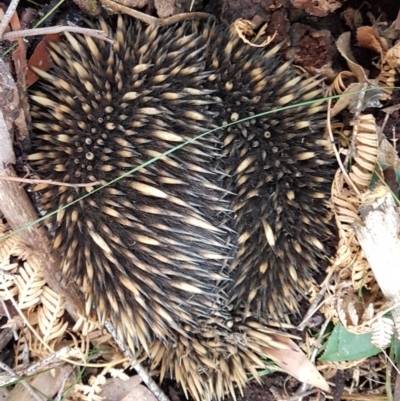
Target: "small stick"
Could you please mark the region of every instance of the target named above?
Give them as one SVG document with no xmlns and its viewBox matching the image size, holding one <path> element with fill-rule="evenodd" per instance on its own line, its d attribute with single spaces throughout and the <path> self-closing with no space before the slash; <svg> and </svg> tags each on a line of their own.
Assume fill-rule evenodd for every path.
<svg viewBox="0 0 400 401">
<path fill-rule="evenodd" d="M 94 37 L 114 44 L 114 40 L 109 37 L 101 30 L 99 30 L 74 26 L 52 26 L 54 27 L 39 28 L 29 29 L 10 32 L 4 34 L 3 39 L 11 41 L 17 40 L 21 37 L 24 37 L 42 35 L 53 34 L 65 32 L 72 32 Z"/>
<path fill-rule="evenodd" d="M 165 26 L 171 25 L 188 19 L 199 18 L 212 18 L 213 16 L 209 14 L 200 12 L 183 13 L 174 15 L 170 17 L 164 19 L 153 17 L 147 14 L 141 12 L 137 10 L 118 4 L 113 1 L 107 0 L 99 0 L 103 5 L 116 12 L 121 12 L 125 14 L 129 15 L 142 21 L 148 24 L 148 25 Z"/>
<path fill-rule="evenodd" d="M 23 385 L 32 396 L 35 400 L 39 401 L 43 401 L 44 399 L 25 381 L 27 380 L 21 380 L 22 385 Z M 14 371 L 5 364 L 2 362 L 0 362 L 0 368 L 7 372 L 8 373 L 15 378 L 18 379 L 20 378 Z"/>
<path fill-rule="evenodd" d="M 14 13 L 15 12 L 19 2 L 19 0 L 12 0 L 3 18 L 0 23 L 0 39 L 4 38 L 3 34 L 9 24 L 10 21 Z"/>
<path fill-rule="evenodd" d="M 50 180 L 30 179 L 9 176 L 0 176 L 0 180 L 13 181 L 18 182 L 22 182 L 32 184 L 36 184 L 41 183 L 55 185 L 59 186 L 78 187 L 83 187 L 101 185 L 100 181 L 95 181 L 91 183 L 79 183 L 81 184 L 75 183 L 68 183 Z"/>
<path fill-rule="evenodd" d="M 152 392 L 156 398 L 160 401 L 170 401 L 169 399 L 156 383 L 150 376 L 148 372 L 142 367 L 133 354 L 130 350 L 126 348 L 124 344 L 119 339 L 115 328 L 110 321 L 106 321 L 105 326 L 107 330 L 111 335 L 117 344 L 124 354 L 129 360 L 132 366 L 136 371 L 143 381 Z"/>
</svg>

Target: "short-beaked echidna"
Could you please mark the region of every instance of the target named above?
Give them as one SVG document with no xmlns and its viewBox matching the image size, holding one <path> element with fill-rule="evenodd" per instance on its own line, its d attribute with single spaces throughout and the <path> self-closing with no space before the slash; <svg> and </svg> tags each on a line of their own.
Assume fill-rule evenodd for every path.
<svg viewBox="0 0 400 401">
<path fill-rule="evenodd" d="M 110 182 L 138 166 L 207 131 L 243 118 L 247 120 L 210 133 L 69 206 L 48 219 L 54 246 L 63 256 L 63 271 L 81 286 L 86 296 L 87 313 L 94 307 L 101 322 L 110 316 L 122 341 L 133 350 L 143 347 L 155 368 L 160 365 L 162 377 L 168 370 L 198 400 L 220 399 L 236 385 L 243 388 L 250 373 L 263 366 L 268 347 L 275 347 L 274 332 L 264 325 L 269 318 L 284 320 L 286 313 L 296 311 L 298 294 L 307 290 L 312 270 L 318 268 L 324 254 L 322 243 L 329 234 L 328 226 L 330 183 L 334 167 L 323 142 L 324 105 L 317 101 L 256 118 L 256 114 L 321 97 L 322 91 L 318 81 L 306 77 L 277 56 L 279 45 L 268 51 L 247 45 L 227 28 L 212 22 L 187 22 L 160 28 L 118 16 L 115 30 L 102 19 L 98 24 L 110 36 L 115 38 L 115 45 L 89 37 L 66 34 L 66 41 L 49 46 L 54 65 L 50 73 L 38 72 L 42 80 L 31 94 L 33 129 L 33 151 L 28 160 L 42 178 L 71 183 Z M 94 187 L 71 187 L 40 184 L 41 202 L 45 211 L 53 211 L 93 191 Z"/>
</svg>

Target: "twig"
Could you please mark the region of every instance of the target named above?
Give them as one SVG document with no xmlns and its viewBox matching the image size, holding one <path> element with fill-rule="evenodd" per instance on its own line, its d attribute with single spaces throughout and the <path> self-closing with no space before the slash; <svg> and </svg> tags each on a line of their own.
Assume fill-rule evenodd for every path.
<svg viewBox="0 0 400 401">
<path fill-rule="evenodd" d="M 130 350 L 126 348 L 125 344 L 121 342 L 114 327 L 110 321 L 106 321 L 105 326 L 107 330 L 111 335 L 117 344 L 124 354 L 129 360 L 132 366 L 136 371 L 143 381 L 152 392 L 156 398 L 160 401 L 170 401 L 169 399 L 156 383 L 150 376 L 146 370 L 142 367 L 133 354 Z"/>
<path fill-rule="evenodd" d="M 350 178 L 343 164 L 339 153 L 335 145 L 334 140 L 332 129 L 330 122 L 331 114 L 331 104 L 332 100 L 330 99 L 328 103 L 327 118 L 328 123 L 327 124 L 327 128 L 332 145 L 336 158 L 343 175 L 343 177 L 348 185 L 352 188 L 355 193 L 359 195 L 360 193 L 358 189 Z"/>
<path fill-rule="evenodd" d="M 62 294 L 66 297 L 66 308 L 72 317 L 76 320 L 79 318 L 79 312 L 84 310 L 83 303 L 79 296 L 76 286 L 72 283 L 66 283 L 62 281 L 63 276 L 60 271 L 61 261 L 60 257 L 56 252 L 52 252 L 50 242 L 43 227 L 34 226 L 30 223 L 37 220 L 37 214 L 26 192 L 17 183 L 0 179 L 0 205 L 1 211 L 12 229 L 15 230 L 25 227 L 27 228 L 19 231 L 19 236 L 35 253 L 44 270 L 46 280 L 50 287 L 55 291 Z M 4 117 L 0 111 L 0 135 L 1 139 L 0 154 L 0 176 L 5 177 L 17 177 L 12 165 L 14 162 L 15 158 L 12 146 L 12 137 L 7 129 L 11 129 L 15 114 L 19 114 L 19 104 L 8 102 L 7 107 L 3 109 Z M 14 82 L 9 80 L 4 64 L 0 62 L 0 91 L 6 99 L 14 97 L 17 90 Z M 9 128 L 5 121 L 9 122 Z"/>
<path fill-rule="evenodd" d="M 78 294 L 77 289 L 73 283 L 65 283 L 60 272 L 61 260 L 58 254 L 51 251 L 51 247 L 44 228 L 33 225 L 18 233 L 20 237 L 35 253 L 44 269 L 45 275 L 47 282 L 52 289 L 66 297 L 66 308 L 75 321 L 79 318 L 79 311 L 84 311 L 83 304 Z M 34 208 L 24 189 L 20 187 L 17 183 L 3 180 L 0 179 L 0 200 L 1 210 L 12 229 L 16 230 L 34 221 L 38 218 Z M 0 176 L 12 176 L 16 177 L 14 170 L 11 167 L 3 169 L 0 168 Z"/>
<path fill-rule="evenodd" d="M 326 319 L 319 332 L 318 335 L 313 351 L 310 358 L 310 361 L 314 363 L 320 348 L 322 339 L 324 335 L 329 323 L 330 323 L 331 319 Z M 298 390 L 297 389 L 296 396 L 297 396 L 296 401 L 302 401 L 303 398 L 308 395 L 309 392 L 306 392 L 307 388 L 309 388 L 309 384 L 303 383 Z"/>
<path fill-rule="evenodd" d="M 15 12 L 19 2 L 19 0 L 12 0 L 4 16 L 4 17 L 0 23 L 0 39 L 4 38 L 3 34 L 9 24 L 10 21 L 14 13 Z"/>
<path fill-rule="evenodd" d="M 101 185 L 100 181 L 96 181 L 89 183 L 68 183 L 50 180 L 30 179 L 23 178 L 17 177 L 0 176 L 0 180 L 13 181 L 18 182 L 22 182 L 32 184 L 36 184 L 41 183 L 55 185 L 61 186 L 76 187 L 83 187 Z"/>
<path fill-rule="evenodd" d="M 45 271 L 46 279 L 52 289 L 65 295 L 66 297 L 66 307 L 69 313 L 77 320 L 79 311 L 84 309 L 77 292 L 73 286 L 63 284 L 60 279 L 59 268 L 61 262 L 58 255 L 54 253 L 50 255 L 50 245 L 43 227 L 30 227 L 19 234 L 22 240 L 34 250 Z M 25 191 L 14 182 L 0 180 L 0 200 L 1 210 L 10 226 L 14 230 L 26 225 L 31 222 L 37 220 L 37 216 L 32 204 Z M 12 147 L 12 138 L 7 128 L 12 126 L 16 114 L 19 115 L 19 101 L 14 102 L 8 102 L 3 109 L 4 117 L 0 112 L 0 134 L 2 146 L 0 148 L 0 176 L 7 177 L 17 177 L 11 165 L 16 161 Z M 5 66 L 4 63 L 0 63 L 1 81 L 0 79 L 1 90 L 5 99 L 13 99 L 17 94 L 17 88 Z"/>
<path fill-rule="evenodd" d="M 9 320 L 13 319 L 12 318 L 9 311 L 7 306 L 3 299 L 1 299 L 1 303 L 8 319 Z M 14 340 L 17 341 L 18 339 L 18 335 L 15 329 L 13 327 L 11 330 L 13 337 L 14 335 Z M 2 349 L 4 348 L 0 348 L 0 352 Z"/>
<path fill-rule="evenodd" d="M 385 384 L 387 399 L 389 401 L 393 401 L 392 383 L 392 379 L 393 363 L 392 361 L 394 357 L 394 355 L 393 344 L 390 348 L 390 352 L 387 356 L 385 352 L 386 357 L 389 361 L 386 366 L 386 380 Z"/>
<path fill-rule="evenodd" d="M 21 383 L 27 390 L 32 396 L 35 400 L 39 401 L 43 401 L 45 399 L 41 397 L 25 380 L 20 380 Z M 5 364 L 2 362 L 0 362 L 0 368 L 7 372 L 12 376 L 17 379 L 21 378 L 10 368 Z"/>
<path fill-rule="evenodd" d="M 38 362 L 26 368 L 20 372 L 21 376 L 30 376 L 36 374 L 38 371 L 47 367 L 50 365 L 54 367 L 63 362 L 60 360 L 67 357 L 71 350 L 70 346 L 66 346 L 43 358 Z"/>
<path fill-rule="evenodd" d="M 5 33 L 2 39 L 12 41 L 17 40 L 21 37 L 24 37 L 42 35 L 53 34 L 65 32 L 72 32 L 94 37 L 98 39 L 104 40 L 111 43 L 114 43 L 114 40 L 109 37 L 101 30 L 99 30 L 74 26 L 53 26 L 55 27 L 38 28 L 22 30 Z"/>
<path fill-rule="evenodd" d="M 56 397 L 55 397 L 54 401 L 60 401 L 64 398 L 63 397 L 65 386 L 70 375 L 72 374 L 73 370 L 73 366 L 71 365 L 65 365 L 62 372 L 64 377 L 62 378 L 62 382 L 60 386 L 59 390 Z"/>
<path fill-rule="evenodd" d="M 122 5 L 110 0 L 100 0 L 100 4 L 101 3 L 108 8 L 116 12 L 121 12 L 125 14 L 129 15 L 142 21 L 150 25 L 162 26 L 166 26 L 174 24 L 188 19 L 199 18 L 213 18 L 213 16 L 209 14 L 200 12 L 183 13 L 179 14 L 166 18 L 162 19 L 154 17 L 136 10 Z"/>
<path fill-rule="evenodd" d="M 308 309 L 302 321 L 298 326 L 297 329 L 301 331 L 303 331 L 306 325 L 306 324 L 311 318 L 322 306 L 326 301 L 321 301 L 327 289 L 326 285 L 325 287 L 322 287 L 320 291 Z"/>
<path fill-rule="evenodd" d="M 347 166 L 348 160 L 351 156 L 354 160 L 354 158 L 357 154 L 356 138 L 358 134 L 360 120 L 360 116 L 364 101 L 366 90 L 368 83 L 364 83 L 359 93 L 357 98 L 357 102 L 355 108 L 354 117 L 352 121 L 353 125 L 353 129 L 351 143 L 349 147 L 349 152 L 346 157 L 345 163 Z"/>
</svg>

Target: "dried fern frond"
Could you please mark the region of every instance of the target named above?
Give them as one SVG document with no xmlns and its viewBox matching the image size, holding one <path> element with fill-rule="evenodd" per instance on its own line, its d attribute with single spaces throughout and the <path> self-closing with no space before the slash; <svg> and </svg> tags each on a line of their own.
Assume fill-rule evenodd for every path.
<svg viewBox="0 0 400 401">
<path fill-rule="evenodd" d="M 368 262 L 359 244 L 352 223 L 359 222 L 358 208 L 366 202 L 381 196 L 388 191 L 384 186 L 380 186 L 374 192 L 367 190 L 356 195 L 346 184 L 341 170 L 337 171 L 332 187 L 332 200 L 334 207 L 334 212 L 339 235 L 339 243 L 336 257 L 332 269 L 338 272 L 338 278 L 333 289 L 333 298 L 327 302 L 325 310 L 332 316 L 334 321 L 340 321 L 346 329 L 356 333 L 364 333 L 369 332 L 369 323 L 372 318 L 387 307 Z M 359 291 L 363 288 L 368 289 L 368 293 L 360 300 Z"/>
<path fill-rule="evenodd" d="M 86 336 L 93 332 L 93 331 L 98 330 L 101 328 L 99 322 L 96 320 L 91 320 L 88 318 L 84 316 L 80 316 L 78 320 L 76 321 L 74 327 L 73 325 L 72 331 L 76 333 L 80 332 L 83 336 Z"/>
<path fill-rule="evenodd" d="M 18 267 L 18 263 L 14 261 L 12 263 L 12 258 L 18 255 L 18 251 L 20 248 L 20 241 L 17 236 L 13 236 L 4 241 L 0 242 L 0 298 L 5 301 L 10 299 L 18 294 L 18 289 L 16 285 L 14 272 L 16 272 Z M 0 236 L 2 236 L 8 232 L 7 226 L 0 221 Z"/>
<path fill-rule="evenodd" d="M 357 292 L 362 288 L 369 288 L 371 292 L 370 296 L 375 297 L 378 290 L 375 279 L 357 240 L 353 225 L 360 220 L 358 208 L 365 202 L 365 192 L 369 193 L 368 189 L 377 163 L 378 153 L 378 140 L 375 119 L 370 115 L 360 115 L 353 124 L 353 131 L 345 133 L 349 139 L 342 144 L 350 147 L 340 153 L 346 153 L 351 165 L 351 170 L 349 178 L 355 186 L 351 187 L 345 182 L 343 170 L 337 170 L 332 187 L 332 200 L 339 237 L 339 243 L 333 269 L 338 271 L 338 281 L 334 290 L 334 298 L 339 301 L 331 305 L 339 319 L 345 327 L 351 326 L 353 329 L 363 324 L 364 308 L 360 306 Z M 343 294 L 343 285 L 350 288 Z M 359 327 L 362 332 L 367 329 Z"/>
<path fill-rule="evenodd" d="M 40 298 L 42 305 L 39 306 L 38 311 L 38 325 L 40 330 L 43 335 L 43 340 L 49 342 L 55 339 L 61 339 L 69 324 L 63 320 L 65 309 L 65 299 L 59 294 L 55 293 L 48 286 L 44 287 Z"/>
<path fill-rule="evenodd" d="M 15 368 L 23 368 L 27 367 L 30 361 L 29 337 L 29 330 L 26 326 L 20 330 L 17 342 L 14 345 L 14 364 Z"/>
<path fill-rule="evenodd" d="M 356 125 L 353 121 L 353 135 L 354 149 L 352 149 L 355 163 L 351 165 L 350 177 L 358 189 L 366 190 L 367 189 L 371 181 L 377 161 L 378 155 L 378 142 L 377 129 L 374 116 L 369 114 L 370 115 L 360 115 Z"/>
<path fill-rule="evenodd" d="M 334 264 L 334 268 L 338 270 L 340 275 L 343 275 L 342 270 L 349 268 L 356 258 L 359 249 L 359 245 L 355 239 L 355 233 L 352 226 L 353 222 L 358 220 L 358 209 L 360 202 L 345 184 L 343 173 L 339 169 L 335 176 L 332 186 L 332 197 L 333 209 L 335 217 L 336 225 L 338 229 L 339 241 L 337 252 Z M 341 278 L 344 280 L 350 278 L 350 273 Z"/>
<path fill-rule="evenodd" d="M 363 252 L 359 252 L 352 266 L 351 276 L 351 280 L 353 285 L 354 290 L 358 291 L 362 288 L 367 288 L 371 290 L 372 288 L 376 288 L 375 283 L 376 285 L 375 279 L 368 262 Z"/>
<path fill-rule="evenodd" d="M 381 95 L 380 100 L 384 101 L 389 99 L 393 96 L 392 95 L 394 89 L 396 78 L 396 69 L 387 64 L 383 64 L 380 72 L 377 78 L 376 79 L 383 90 L 383 94 Z"/>
<path fill-rule="evenodd" d="M 43 269 L 34 254 L 22 241 L 18 236 L 13 236 L 4 241 L 0 242 L 0 296 L 2 300 L 12 299 L 14 306 L 18 309 L 20 314 L 17 320 L 22 320 L 39 333 L 43 334 L 43 338 L 39 339 L 26 327 L 22 329 L 16 328 L 19 333 L 17 343 L 15 347 L 15 360 L 16 366 L 26 365 L 32 356 L 47 356 L 56 343 L 61 341 L 68 324 L 62 319 L 65 311 L 64 300 L 47 286 Z M 0 236 L 8 233 L 9 229 L 6 224 L 0 221 Z M 12 324 L 13 318 L 7 323 Z"/>
<path fill-rule="evenodd" d="M 18 274 L 16 274 L 16 282 L 18 289 L 18 302 L 17 304 L 20 309 L 27 309 L 39 303 L 43 288 L 46 283 L 43 270 L 39 263 L 35 259 L 24 262 L 22 266 L 18 270 Z"/>
<path fill-rule="evenodd" d="M 387 317 L 383 317 L 376 320 L 371 326 L 371 331 L 372 335 L 371 342 L 374 345 L 379 348 L 384 349 L 391 343 L 392 336 L 394 332 L 394 323 L 392 319 Z"/>
</svg>

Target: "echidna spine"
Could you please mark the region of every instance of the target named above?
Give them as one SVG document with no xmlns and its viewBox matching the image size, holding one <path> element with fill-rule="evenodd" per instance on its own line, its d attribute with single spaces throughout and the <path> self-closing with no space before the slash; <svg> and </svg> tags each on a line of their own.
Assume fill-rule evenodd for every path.
<svg viewBox="0 0 400 401">
<path fill-rule="evenodd" d="M 158 28 L 119 17 L 116 32 L 102 19 L 99 26 L 117 41 L 113 46 L 101 40 L 67 34 L 67 41 L 51 45 L 51 54 L 55 64 L 51 73 L 38 72 L 43 81 L 32 94 L 33 144 L 34 152 L 28 159 L 43 178 L 72 183 L 109 182 L 153 158 L 161 156 L 159 160 L 97 192 L 49 218 L 54 247 L 64 255 L 63 271 L 79 283 L 86 295 L 88 312 L 95 306 L 100 322 L 110 316 L 122 340 L 135 352 L 142 345 L 155 368 L 161 366 L 162 375 L 168 371 L 198 400 L 221 399 L 236 386 L 244 387 L 248 372 L 254 374 L 268 354 L 268 348 L 280 346 L 265 319 L 285 319 L 286 313 L 296 311 L 298 294 L 306 290 L 324 255 L 322 243 L 329 233 L 327 204 L 333 167 L 323 144 L 324 106 L 318 103 L 300 105 L 277 112 L 281 106 L 310 100 L 321 95 L 318 82 L 300 75 L 289 63 L 282 64 L 276 55 L 280 46 L 268 51 L 248 46 L 227 29 L 209 21 L 205 23 L 188 22 L 168 27 Z M 93 190 L 91 186 L 84 188 L 58 187 L 43 183 L 40 188 L 42 207 L 48 211 L 56 209 Z M 210 134 L 168 155 L 162 155 L 178 144 L 232 121 L 239 123 Z M 266 111 L 276 112 L 260 117 L 255 115 Z"/>
</svg>

